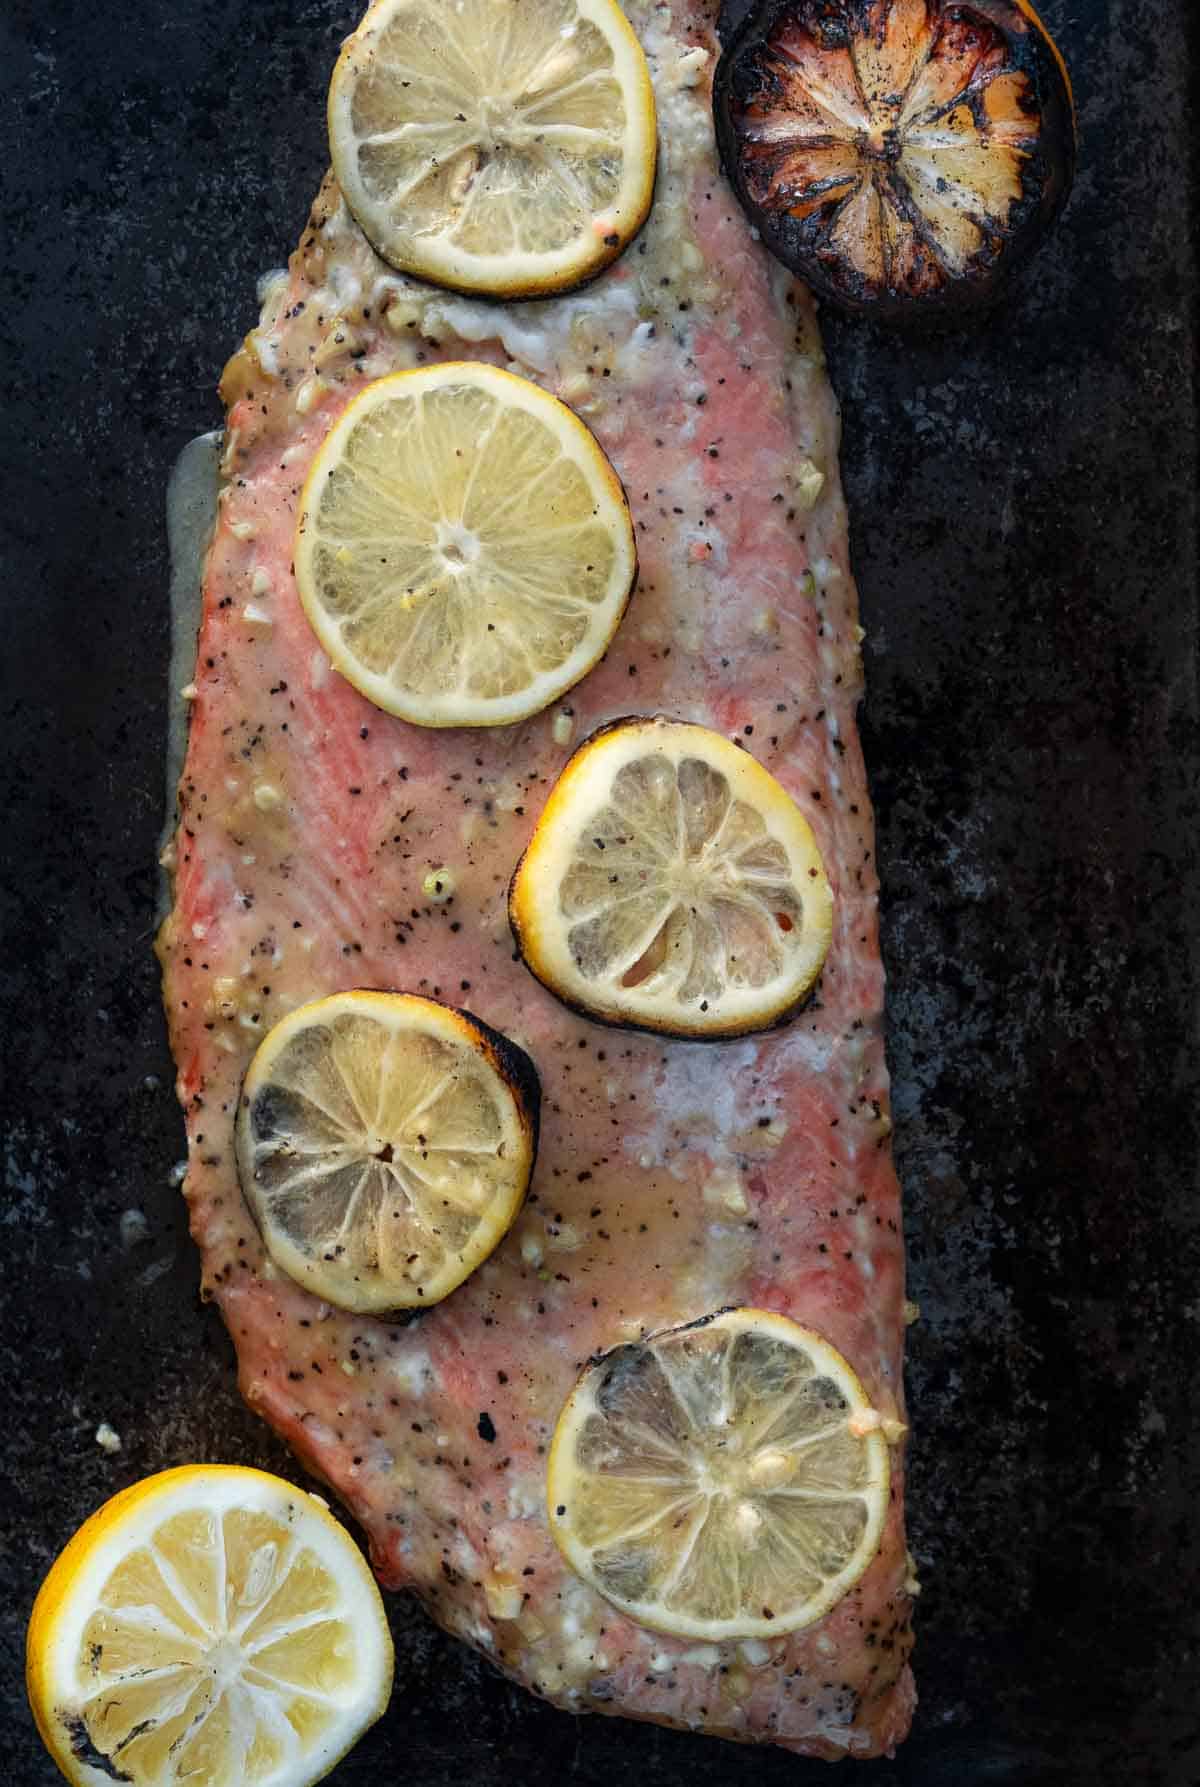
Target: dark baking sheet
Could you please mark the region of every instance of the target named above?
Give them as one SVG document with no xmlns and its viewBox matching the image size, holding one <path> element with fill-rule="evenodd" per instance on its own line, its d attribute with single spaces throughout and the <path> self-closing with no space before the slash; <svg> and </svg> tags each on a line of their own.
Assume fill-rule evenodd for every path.
<svg viewBox="0 0 1200 1787">
<path fill-rule="evenodd" d="M 915 341 L 829 320 L 831 370 L 845 406 L 845 466 L 868 643 L 866 742 L 879 818 L 898 1152 L 907 1195 L 912 1288 L 925 1313 L 910 1338 L 912 1544 L 920 1565 L 918 1725 L 896 1763 L 842 1767 L 839 1784 L 1140 1783 L 1187 1787 L 1199 1780 L 1196 1363 L 1200 1334 L 1196 1126 L 1197 846 L 1195 232 L 1186 0 L 1046 0 L 1044 10 L 1077 75 L 1082 173 L 1061 230 L 1002 309 L 964 334 Z M 0 1505 L 0 1778 L 32 1787 L 57 1779 L 25 1712 L 18 1661 L 30 1599 L 52 1556 L 91 1507 L 138 1474 L 192 1458 L 291 1465 L 238 1400 L 227 1338 L 196 1296 L 197 1270 L 170 1170 L 182 1150 L 151 955 L 168 650 L 163 489 L 185 439 L 220 420 L 213 387 L 222 360 L 254 318 L 254 278 L 293 244 L 323 167 L 322 95 L 336 44 L 357 17 L 347 0 L 191 0 L 129 12 L 107 0 L 6 0 L 0 12 L 4 209 L 2 353 L 3 699 L 3 1201 L 0 1205 L 0 1347 L 6 1396 Z M 400 1682 L 392 1714 L 334 1774 L 343 1787 L 514 1783 L 563 1775 L 599 1787 L 625 1770 L 644 1787 L 821 1782 L 825 1767 L 600 1718 L 572 1720 L 524 1697 L 394 1599 Z M 115 1457 L 94 1444 L 102 1419 L 123 1437 Z"/>
</svg>

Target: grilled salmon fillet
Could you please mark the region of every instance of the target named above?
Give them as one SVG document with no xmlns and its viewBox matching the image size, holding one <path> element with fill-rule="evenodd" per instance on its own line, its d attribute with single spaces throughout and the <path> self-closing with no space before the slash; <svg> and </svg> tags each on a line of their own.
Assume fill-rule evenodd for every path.
<svg viewBox="0 0 1200 1787">
<path fill-rule="evenodd" d="M 902 1418 L 903 1261 L 883 1047 L 872 818 L 854 717 L 862 686 L 856 603 L 837 468 L 838 422 L 809 297 L 766 259 L 718 173 L 710 115 L 714 17 L 700 1 L 627 0 L 655 82 L 662 149 L 656 204 L 640 239 L 593 285 L 570 296 L 509 306 L 470 301 L 398 276 L 376 257 L 327 178 L 291 262 L 221 384 L 228 411 L 218 521 L 209 555 L 177 832 L 167 854 L 175 898 L 158 943 L 189 1147 L 185 1188 L 207 1296 L 216 1299 L 237 1346 L 242 1392 L 359 1519 L 383 1584 L 417 1592 L 435 1619 L 533 1691 L 571 1711 L 601 1710 L 829 1758 L 886 1754 L 906 1733 L 914 1700 L 900 1455 L 881 1549 L 856 1587 L 817 1625 L 770 1641 L 708 1646 L 640 1629 L 572 1575 L 551 1540 L 544 1512 L 545 1458 L 557 1416 L 585 1360 L 620 1341 L 739 1303 L 780 1311 L 823 1333 L 847 1358 L 882 1414 Z M 376 710 L 332 670 L 302 615 L 291 566 L 298 497 L 318 443 L 364 381 L 405 367 L 468 356 L 509 366 L 567 400 L 589 421 L 625 483 L 636 527 L 641 576 L 608 657 L 558 708 L 510 729 L 429 733 Z M 811 818 L 835 894 L 833 941 L 815 999 L 787 1028 L 734 1041 L 694 1044 L 595 1026 L 557 1003 L 514 957 L 505 890 L 547 793 L 575 743 L 606 721 L 634 711 L 697 721 L 735 738 L 777 776 Z M 500 1249 L 456 1293 L 408 1325 L 351 1316 L 318 1302 L 274 1271 L 242 1199 L 232 1127 L 242 1074 L 264 1031 L 301 1001 L 353 986 L 412 990 L 470 1008 L 531 1053 L 543 1079 L 542 1143 L 529 1203 Z M 518 1582 L 521 1615 L 496 1619 L 494 1584 Z M 432 868 L 448 869 L 452 898 L 433 901 L 423 888 Z"/>
</svg>

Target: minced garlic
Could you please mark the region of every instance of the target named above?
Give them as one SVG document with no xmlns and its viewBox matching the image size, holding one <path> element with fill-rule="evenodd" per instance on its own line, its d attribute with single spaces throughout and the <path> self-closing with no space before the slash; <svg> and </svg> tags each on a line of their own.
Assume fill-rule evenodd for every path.
<svg viewBox="0 0 1200 1787">
<path fill-rule="evenodd" d="M 492 1619 L 500 1621 L 514 1621 L 520 1616 L 523 1604 L 523 1593 L 516 1579 L 499 1572 L 490 1572 L 484 1579 L 484 1593 L 489 1615 Z"/>
</svg>

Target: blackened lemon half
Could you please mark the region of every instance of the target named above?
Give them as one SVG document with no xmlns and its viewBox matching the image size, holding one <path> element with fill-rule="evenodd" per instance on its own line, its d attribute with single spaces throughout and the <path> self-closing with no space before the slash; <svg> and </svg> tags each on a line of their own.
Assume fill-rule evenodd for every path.
<svg viewBox="0 0 1200 1787">
<path fill-rule="evenodd" d="M 1075 169 L 1075 126 L 1070 84 L 1062 58 L 1032 7 L 1021 0 L 765 0 L 746 15 L 722 57 L 713 86 L 716 129 L 725 172 L 768 248 L 824 297 L 855 311 L 903 320 L 986 302 L 1042 239 L 1065 201 Z"/>
</svg>

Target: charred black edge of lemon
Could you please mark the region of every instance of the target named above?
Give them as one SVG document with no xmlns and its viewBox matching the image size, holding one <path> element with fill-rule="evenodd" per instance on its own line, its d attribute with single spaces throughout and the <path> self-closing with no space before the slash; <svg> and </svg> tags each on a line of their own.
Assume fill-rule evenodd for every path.
<svg viewBox="0 0 1200 1787">
<path fill-rule="evenodd" d="M 562 766 L 555 781 L 555 789 L 576 758 L 609 734 L 634 726 L 641 727 L 690 727 L 698 731 L 713 732 L 714 728 L 706 727 L 700 722 L 683 719 L 658 711 L 651 713 L 627 713 L 603 722 L 576 745 Z"/>
<path fill-rule="evenodd" d="M 796 1019 L 820 990 L 821 975 L 791 1004 L 766 1022 L 750 1022 L 700 1030 L 685 1030 L 671 1025 L 640 1022 L 629 1016 L 606 1015 L 559 991 L 532 966 L 525 953 L 519 926 L 513 918 L 510 909 L 510 924 L 523 964 L 534 979 L 564 1007 L 576 1016 L 608 1029 L 647 1035 L 700 1045 L 717 1044 L 755 1035 L 766 1035 L 786 1027 Z"/>
<path fill-rule="evenodd" d="M 768 1034 L 789 1025 L 819 992 L 824 965 L 810 984 L 793 1002 L 765 1023 L 739 1023 L 716 1028 L 689 1030 L 665 1024 L 639 1022 L 629 1016 L 604 1014 L 561 992 L 533 966 L 526 951 L 524 930 L 516 910 L 516 889 L 534 840 L 531 836 L 510 877 L 506 906 L 510 929 L 522 964 L 535 980 L 563 1006 L 577 1016 L 602 1027 L 700 1044 L 718 1043 L 756 1034 Z M 657 726 L 690 727 L 709 734 L 714 730 L 698 722 L 658 713 L 623 715 L 602 723 L 578 744 L 560 769 L 546 805 L 576 758 L 611 733 L 633 726 L 652 728 Z M 756 758 L 749 759 L 770 775 Z"/>
<path fill-rule="evenodd" d="M 450 1012 L 466 1022 L 475 1032 L 493 1066 L 513 1092 L 521 1116 L 529 1132 L 532 1152 L 531 1169 L 535 1163 L 540 1134 L 541 1084 L 536 1065 L 531 1056 L 518 1044 L 471 1011 L 420 993 L 413 994 L 396 987 L 356 987 L 339 991 L 372 994 L 383 994 L 414 999 Z M 235 1121 L 248 1103 L 245 1093 L 245 1081 L 257 1056 L 256 1049 L 240 1079 Z M 235 1147 L 239 1181 L 241 1177 L 241 1164 Z"/>
<path fill-rule="evenodd" d="M 662 1328 L 651 1331 L 634 1340 L 620 1341 L 589 1356 L 579 1374 L 579 1382 L 589 1372 L 627 1349 L 643 1349 L 669 1336 L 702 1329 L 724 1317 L 744 1308 L 751 1308 L 756 1306 L 732 1303 L 724 1305 L 701 1316 L 681 1323 L 674 1323 Z"/>
<path fill-rule="evenodd" d="M 1048 48 L 1058 68 L 1070 105 L 1073 133 L 1077 137 L 1077 112 L 1072 81 L 1066 61 L 1057 43 L 1032 0 L 1011 0 L 1011 2 L 1033 28 L 1034 34 L 1040 37 Z M 977 8 L 995 19 L 998 28 L 1002 28 L 1000 20 L 996 16 L 998 10 L 1010 3 L 1010 0 L 973 0 Z"/>
<path fill-rule="evenodd" d="M 495 1245 L 510 1231 L 526 1201 L 536 1164 L 540 1140 L 542 1095 L 540 1077 L 532 1057 L 514 1041 L 467 1009 L 419 994 L 409 994 L 398 988 L 358 987 L 341 991 L 390 994 L 418 999 L 453 1013 L 472 1027 L 489 1060 L 511 1091 L 530 1143 L 530 1162 L 526 1182 L 508 1223 Z M 233 1121 L 233 1153 L 235 1172 L 244 1204 L 270 1258 L 274 1260 L 256 1201 L 246 1187 L 238 1136 L 243 1110 L 249 1108 L 244 1084 L 258 1053 L 256 1048 L 240 1079 Z M 428 1304 L 398 1305 L 394 1310 L 370 1311 L 371 1318 L 404 1326 L 454 1295 L 453 1289 L 446 1296 Z M 316 1295 L 306 1286 L 294 1279 L 280 1266 L 288 1280 L 311 1295 Z M 363 1313 L 334 1303 L 352 1314 Z"/>
<path fill-rule="evenodd" d="M 498 1073 L 513 1092 L 520 1112 L 529 1132 L 531 1152 L 530 1180 L 535 1166 L 540 1136 L 541 1112 L 541 1082 L 534 1060 L 520 1045 L 467 1009 L 447 1004 L 448 1009 L 468 1023 L 477 1033 Z"/>
<path fill-rule="evenodd" d="M 853 314 L 909 324 L 953 319 L 998 300 L 1010 280 L 1041 246 L 1066 202 L 1074 180 L 1078 143 L 1073 89 L 1063 56 L 1035 9 L 1024 0 L 963 0 L 965 10 L 974 10 L 1003 35 L 1010 46 L 1014 67 L 1030 76 L 1038 97 L 1041 121 L 1036 150 L 1022 174 L 1022 191 L 999 251 L 980 251 L 963 274 L 950 277 L 935 293 L 915 298 L 848 277 L 835 256 L 821 255 L 816 240 L 827 214 L 822 210 L 801 221 L 762 208 L 753 199 L 742 176 L 733 111 L 739 79 L 750 80 L 741 60 L 766 44 L 784 14 L 801 10 L 812 0 L 752 0 L 743 12 L 729 4 L 725 13 L 731 28 L 714 75 L 712 99 L 715 135 L 721 167 L 741 206 L 772 256 L 805 281 L 816 295 Z M 911 214 L 906 193 L 896 188 L 898 207 Z M 1060 145 L 1058 157 L 1047 155 L 1049 141 Z"/>
</svg>

